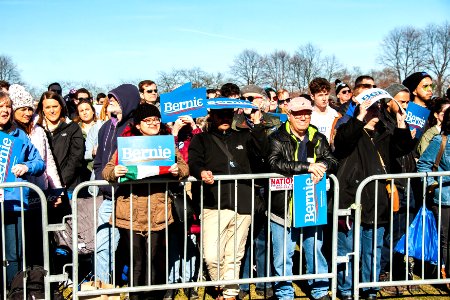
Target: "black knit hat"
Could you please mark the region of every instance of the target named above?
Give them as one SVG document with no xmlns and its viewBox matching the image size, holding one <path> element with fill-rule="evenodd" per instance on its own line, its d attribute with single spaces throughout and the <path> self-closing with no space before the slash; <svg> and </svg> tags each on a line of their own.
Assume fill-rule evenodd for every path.
<svg viewBox="0 0 450 300">
<path fill-rule="evenodd" d="M 424 78 L 429 77 L 431 80 L 432 78 L 428 73 L 424 72 L 415 72 L 407 77 L 407 78 L 401 83 L 408 88 L 411 93 L 416 89 L 419 84 Z"/>
<path fill-rule="evenodd" d="M 346 87 L 350 89 L 350 87 L 345 83 L 338 79 L 335 80 L 336 91 L 336 95 L 338 95 L 341 89 L 346 88 Z"/>
<path fill-rule="evenodd" d="M 149 117 L 156 117 L 161 118 L 161 115 L 159 110 L 155 105 L 146 103 L 142 103 L 144 104 L 140 104 L 134 112 L 133 114 L 134 124 L 138 124 L 143 120 Z"/>
</svg>

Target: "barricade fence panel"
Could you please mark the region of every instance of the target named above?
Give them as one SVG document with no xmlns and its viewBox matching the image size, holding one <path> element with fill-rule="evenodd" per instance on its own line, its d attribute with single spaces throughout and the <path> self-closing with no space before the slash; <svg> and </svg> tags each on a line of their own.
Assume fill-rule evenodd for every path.
<svg viewBox="0 0 450 300">
<path fill-rule="evenodd" d="M 47 196 L 36 185 L 26 182 L 5 183 L 0 183 L 0 201 L 1 229 L 0 233 L 2 265 L 0 288 L 1 299 L 29 299 L 32 295 L 37 299 L 50 299 L 50 289 L 48 271 L 50 267 L 50 261 L 48 255 L 49 244 L 48 225 Z M 33 201 L 29 201 L 28 193 L 34 192 Z"/>
<path fill-rule="evenodd" d="M 445 178 L 450 172 L 391 174 L 373 176 L 362 181 L 358 187 L 354 205 L 339 209 L 339 184 L 333 175 L 329 176 L 332 183 L 328 195 L 328 225 L 297 228 L 291 227 L 295 211 L 291 204 L 292 193 L 288 188 L 279 191 L 271 186 L 271 179 L 285 178 L 278 174 L 247 174 L 215 177 L 216 184 L 213 188 L 191 178 L 182 182 L 167 180 L 150 180 L 125 183 L 111 188 L 111 198 L 95 191 L 91 197 L 78 196 L 88 187 L 102 187 L 111 186 L 105 181 L 84 182 L 74 190 L 71 210 L 60 223 L 49 222 L 48 216 L 53 211 L 48 207 L 46 196 L 37 186 L 29 183 L 1 183 L 0 189 L 14 188 L 34 190 L 40 199 L 42 212 L 38 219 L 41 226 L 43 256 L 45 299 L 50 299 L 56 288 L 65 288 L 66 298 L 78 298 L 102 295 L 118 296 L 122 293 L 164 293 L 171 290 L 185 289 L 185 294 L 192 292 L 192 288 L 205 287 L 208 294 L 214 294 L 220 286 L 223 293 L 235 293 L 240 289 L 245 290 L 250 282 L 260 289 L 287 284 L 292 281 L 309 281 L 311 289 L 331 291 L 333 299 L 340 292 L 342 275 L 359 274 L 351 277 L 350 286 L 355 300 L 366 290 L 378 291 L 379 287 L 395 287 L 450 283 L 450 279 L 445 278 L 448 272 L 448 248 L 443 248 L 444 227 L 450 217 L 447 206 L 440 204 Z M 7 299 L 9 279 L 15 274 L 8 272 L 13 261 L 7 257 L 7 228 L 12 222 L 20 236 L 21 262 L 16 262 L 19 270 L 34 259 L 26 248 L 34 242 L 26 228 L 30 211 L 23 200 L 17 201 L 21 208 L 14 212 L 20 221 L 9 222 L 10 208 L 0 195 L 3 270 L 1 284 L 2 298 Z M 436 204 L 426 202 L 426 183 L 422 179 L 431 176 L 437 178 Z M 393 193 L 388 203 L 383 197 L 386 183 L 398 184 L 400 205 L 397 211 Z M 351 233 L 350 250 L 343 251 L 340 237 L 343 228 L 347 228 L 345 234 Z M 424 233 L 431 224 L 435 224 L 437 241 L 430 251 L 430 237 Z M 368 221 L 364 203 L 369 198 L 375 202 L 372 221 Z M 23 294 L 27 293 L 28 276 L 23 276 Z M 412 222 L 423 225 L 418 232 L 409 227 Z M 434 260 L 429 258 L 431 250 L 436 251 Z M 417 215 L 420 207 L 428 208 Z"/>
<path fill-rule="evenodd" d="M 450 172 L 431 172 L 425 173 L 390 174 L 369 176 L 359 184 L 354 205 L 350 208 L 348 216 L 340 216 L 340 220 L 350 220 L 351 225 L 345 234 L 354 236 L 351 242 L 352 247 L 347 249 L 349 259 L 345 261 L 346 266 L 341 268 L 345 270 L 338 275 L 338 280 L 342 282 L 345 275 L 351 273 L 352 279 L 351 288 L 354 299 L 371 294 L 376 294 L 381 289 L 385 294 L 393 296 L 401 294 L 409 289 L 410 292 L 420 285 L 429 284 L 450 284 L 450 279 L 446 278 L 449 273 L 448 231 L 449 221 L 448 206 L 442 204 L 442 187 L 446 185 L 445 177 L 449 176 Z M 382 192 L 386 184 L 397 185 L 399 203 L 395 203 L 397 198 L 393 193 L 385 197 Z M 437 190 L 427 194 L 427 185 L 424 179 L 435 176 Z M 338 247 L 339 251 L 348 246 L 342 239 L 338 238 Z M 342 236 L 344 232 L 340 227 L 338 235 Z M 338 293 L 345 286 L 341 284 L 338 288 Z M 374 207 L 374 212 L 368 211 L 370 206 Z M 373 206 L 366 202 L 374 200 Z M 367 217 L 372 214 L 371 218 Z"/>
<path fill-rule="evenodd" d="M 104 197 L 100 206 L 96 202 L 98 197 L 92 197 L 92 209 L 81 212 L 79 192 L 89 186 L 103 186 L 110 185 L 105 181 L 94 181 L 81 183 L 73 192 L 72 211 L 72 227 L 72 249 L 81 249 L 86 246 L 83 240 L 93 240 L 92 270 L 85 270 L 83 274 L 80 267 L 73 268 L 70 273 L 72 296 L 76 298 L 100 295 L 110 295 L 146 293 L 162 300 L 164 292 L 184 289 L 184 294 L 196 293 L 196 288 L 205 286 L 205 292 L 212 295 L 220 291 L 228 295 L 237 295 L 240 289 L 247 289 L 251 282 L 258 289 L 272 294 L 272 285 L 301 280 L 309 281 L 327 291 L 330 287 L 334 299 L 336 290 L 336 257 L 335 222 L 332 211 L 337 209 L 337 202 L 332 199 L 338 196 L 338 186 L 336 178 L 330 175 L 334 190 L 329 192 L 330 196 L 328 226 L 291 228 L 292 207 L 290 206 L 292 194 L 290 190 L 270 191 L 270 179 L 285 178 L 279 174 L 243 174 L 228 176 L 215 176 L 216 185 L 208 186 L 191 178 L 181 182 L 170 180 L 153 179 L 135 182 L 127 182 L 113 187 L 110 200 Z M 282 218 L 274 216 L 274 193 L 281 193 L 284 203 Z M 80 218 L 86 219 L 95 218 L 89 222 L 97 231 L 83 230 L 96 236 L 88 238 L 81 236 L 79 230 L 85 222 L 80 222 Z M 72 251 L 73 266 L 82 264 L 80 252 Z M 273 266 L 276 255 L 277 269 Z"/>
</svg>

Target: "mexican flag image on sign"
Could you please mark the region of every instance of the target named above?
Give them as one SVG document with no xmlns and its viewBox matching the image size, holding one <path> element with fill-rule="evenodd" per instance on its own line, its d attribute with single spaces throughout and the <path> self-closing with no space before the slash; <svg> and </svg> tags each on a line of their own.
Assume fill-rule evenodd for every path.
<svg viewBox="0 0 450 300">
<path fill-rule="evenodd" d="M 119 178 L 119 182 L 123 182 L 131 180 L 137 180 L 157 175 L 169 173 L 169 169 L 175 162 L 175 146 L 174 137 L 171 135 L 160 135 L 156 136 L 118 137 L 118 164 L 127 167 L 128 171 L 126 175 Z"/>
</svg>

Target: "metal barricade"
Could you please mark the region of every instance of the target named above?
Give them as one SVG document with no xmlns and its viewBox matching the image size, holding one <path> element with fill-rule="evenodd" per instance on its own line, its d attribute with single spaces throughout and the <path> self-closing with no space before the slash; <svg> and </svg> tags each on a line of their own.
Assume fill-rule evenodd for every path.
<svg viewBox="0 0 450 300">
<path fill-rule="evenodd" d="M 29 220 L 28 212 L 39 213 L 38 217 L 42 223 L 42 228 L 43 234 L 42 238 L 43 256 L 43 267 L 49 276 L 45 276 L 45 299 L 50 299 L 50 282 L 52 277 L 49 273 L 50 269 L 49 246 L 48 232 L 52 231 L 52 227 L 48 223 L 47 198 L 43 191 L 37 186 L 31 183 L 25 182 L 6 182 L 4 183 L 0 183 L 0 200 L 1 222 L 2 264 L 3 268 L 2 273 L 3 276 L 1 293 L 2 295 L 2 299 L 7 299 L 7 267 L 10 262 L 7 261 L 5 249 L 5 214 L 9 214 L 14 213 L 14 218 L 18 218 L 16 226 L 20 226 L 20 234 L 17 233 L 16 239 L 20 239 L 15 241 L 16 245 L 21 244 L 21 262 L 17 262 L 19 272 L 29 267 L 26 256 L 27 236 L 25 225 Z M 20 211 L 5 211 L 5 207 L 4 190 L 10 188 L 19 188 L 21 199 L 17 199 L 17 202 L 20 202 Z M 23 198 L 23 188 L 28 188 L 36 193 L 39 199 L 41 208 L 40 213 L 38 208 L 31 210 L 25 210 Z M 24 273 L 23 282 L 23 299 L 27 298 L 27 277 Z M 15 274 L 9 274 L 14 276 Z M 39 230 L 40 226 L 37 227 Z"/>
<path fill-rule="evenodd" d="M 409 226 L 412 220 L 410 216 L 412 209 L 410 206 L 410 199 L 412 191 L 411 187 L 411 179 L 418 178 L 435 177 L 439 177 L 440 198 L 442 194 L 442 176 L 450 176 L 450 171 L 444 172 L 432 172 L 393 174 L 373 175 L 363 180 L 358 186 L 354 205 L 347 209 L 339 209 L 337 215 L 342 216 L 348 216 L 354 213 L 354 245 L 353 252 L 348 254 L 353 256 L 353 270 L 353 293 L 354 299 L 359 299 L 360 295 L 360 289 L 367 288 L 410 286 L 426 284 L 446 284 L 450 283 L 450 279 L 445 279 L 441 278 L 440 268 L 441 264 L 440 246 L 441 220 L 441 211 L 442 205 L 438 204 L 438 217 L 437 221 L 438 241 L 438 257 L 436 278 L 425 278 L 425 267 L 426 263 L 423 258 L 424 244 L 424 234 L 422 234 L 422 248 L 421 271 L 420 278 L 416 279 L 408 277 L 408 242 Z M 376 257 L 376 249 L 377 231 L 373 230 L 374 234 L 372 240 L 372 259 L 373 263 L 372 270 L 372 276 L 374 280 L 370 282 L 361 282 L 360 275 L 360 255 L 361 241 L 360 237 L 361 221 L 361 199 L 363 191 L 368 184 L 375 183 L 375 216 L 377 216 L 378 198 L 378 184 L 385 185 L 387 179 L 392 185 L 396 179 L 406 179 L 408 185 L 405 187 L 406 195 L 406 219 L 405 223 L 406 230 L 405 235 L 406 239 L 405 260 L 406 260 L 404 273 L 406 280 L 393 280 L 392 276 L 393 268 L 393 256 L 395 246 L 392 241 L 393 231 L 394 202 L 390 202 L 390 211 L 389 232 L 391 239 L 389 242 L 389 280 L 381 281 L 377 278 Z M 422 187 L 421 202 L 422 206 L 426 207 L 426 180 L 422 180 Z M 350 257 L 338 257 L 338 263 L 347 263 Z M 376 217 L 372 228 L 378 228 L 378 221 Z M 425 222 L 425 217 L 422 221 Z"/>
<path fill-rule="evenodd" d="M 300 245 L 299 273 L 291 276 L 271 276 L 255 277 L 251 271 L 248 278 L 243 279 L 236 276 L 233 280 L 218 280 L 214 278 L 207 280 L 203 277 L 205 271 L 203 266 L 204 252 L 204 230 L 203 221 L 200 216 L 199 253 L 198 280 L 191 282 L 185 280 L 187 252 L 187 234 L 188 229 L 186 223 L 183 224 L 184 240 L 182 254 L 183 259 L 181 268 L 183 275 L 179 282 L 169 283 L 169 249 L 164 253 L 166 277 L 163 284 L 150 284 L 151 261 L 148 262 L 148 280 L 146 285 L 133 286 L 133 239 L 129 241 L 130 260 L 128 282 L 131 282 L 127 286 L 117 287 L 116 276 L 116 266 L 113 266 L 111 279 L 113 288 L 79 291 L 80 281 L 80 275 L 78 271 L 79 257 L 75 250 L 72 257 L 74 267 L 72 272 L 73 292 L 73 298 L 78 299 L 79 297 L 155 291 L 161 291 L 188 288 L 208 287 L 261 282 L 270 283 L 281 281 L 306 280 L 321 279 L 326 278 L 331 280 L 331 290 L 333 299 L 336 299 L 336 274 L 338 258 L 337 253 L 337 218 L 339 186 L 335 175 L 329 176 L 333 183 L 334 193 L 331 242 L 332 248 L 330 265 L 331 271 L 319 274 L 305 274 L 301 271 L 303 267 L 302 252 L 302 245 Z M 214 180 L 218 182 L 219 190 L 224 183 L 230 182 L 234 185 L 235 196 L 237 200 L 238 190 L 238 182 L 244 180 L 251 183 L 252 189 L 252 206 L 251 223 L 247 239 L 254 240 L 253 227 L 255 219 L 255 180 L 269 182 L 270 178 L 283 178 L 281 174 L 248 174 L 215 176 Z M 78 240 L 78 196 L 81 190 L 89 186 L 104 186 L 110 184 L 105 181 L 91 181 L 82 183 L 74 189 L 72 201 L 72 218 L 73 226 L 72 230 L 73 244 L 73 249 L 79 249 Z M 171 228 L 168 225 L 168 212 L 169 196 L 167 191 L 169 183 L 178 181 L 157 178 L 123 183 L 119 186 L 128 185 L 130 189 L 130 195 L 133 194 L 133 185 L 140 184 L 148 184 L 148 192 L 150 196 L 152 187 L 156 184 L 166 184 L 165 201 L 165 240 L 168 241 Z M 267 258 L 265 267 L 267 275 L 271 267 L 271 246 L 270 213 L 267 213 L 265 221 L 268 229 L 266 236 L 267 247 L 264 254 Z M 204 210 L 204 183 L 200 183 L 200 215 L 203 216 Z M 187 198 L 186 183 L 196 183 L 196 179 L 191 177 L 181 182 L 185 184 L 183 193 L 185 204 Z M 236 251 L 239 244 L 236 238 L 236 228 L 234 228 L 234 267 L 238 269 L 236 258 Z M 255 255 L 254 243 L 249 243 L 253 246 L 249 247 L 250 260 L 252 266 Z M 147 255 L 149 261 L 151 257 L 151 241 L 147 241 Z M 267 197 L 267 208 L 270 210 L 272 204 L 271 193 Z M 97 212 L 94 208 L 93 214 L 95 227 L 99 226 L 97 219 Z M 218 224 L 224 217 L 218 208 Z M 234 220 L 236 221 L 237 203 L 235 199 L 234 208 Z M 114 218 L 112 218 L 112 232 L 116 229 Z M 96 260 L 97 245 L 95 241 L 94 262 Z M 112 261 L 114 265 L 117 258 L 113 252 Z M 113 204 L 111 214 L 115 216 L 115 209 Z M 133 209 L 133 205 L 130 200 L 130 213 Z M 113 189 L 113 203 L 115 199 L 115 189 Z M 220 274 L 220 263 L 216 263 Z M 86 278 L 92 281 L 96 274 L 92 274 L 93 278 Z M 284 253 L 286 253 L 286 243 L 284 243 Z M 116 242 L 112 233 L 113 245 Z M 150 212 L 148 212 L 149 224 L 150 222 Z M 93 201 L 97 201 L 97 197 L 93 197 Z M 218 225 L 218 236 L 220 234 L 220 230 Z M 219 208 L 221 199 L 219 195 Z M 217 253 L 219 259 L 219 247 Z M 93 267 L 97 271 L 95 263 Z M 285 197 L 286 201 L 288 192 Z"/>
</svg>

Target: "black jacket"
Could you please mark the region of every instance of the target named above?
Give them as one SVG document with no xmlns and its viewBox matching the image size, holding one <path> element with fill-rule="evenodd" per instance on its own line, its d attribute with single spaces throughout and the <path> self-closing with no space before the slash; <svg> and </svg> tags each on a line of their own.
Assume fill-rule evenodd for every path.
<svg viewBox="0 0 450 300">
<path fill-rule="evenodd" d="M 381 174 L 385 174 L 378 152 L 382 158 L 387 170 L 391 170 L 391 158 L 401 157 L 412 150 L 412 140 L 410 132 L 408 128 L 403 129 L 395 128 L 392 135 L 381 122 L 378 122 L 374 133 L 371 138 L 364 130 L 365 123 L 354 117 L 337 129 L 335 140 L 335 150 L 334 154 L 340 161 L 340 167 L 338 171 L 337 176 L 340 185 L 339 190 L 339 208 L 345 209 L 351 206 L 355 201 L 356 191 L 360 183 L 366 178 L 372 175 Z M 361 195 L 362 217 L 361 221 L 365 224 L 370 224 L 374 223 L 375 213 L 375 182 L 373 181 L 366 186 Z M 379 182 L 378 187 L 378 204 L 377 208 L 378 224 L 383 224 L 389 222 L 389 215 L 390 205 L 384 182 Z"/>
<path fill-rule="evenodd" d="M 55 161 L 64 186 L 69 189 L 73 189 L 76 185 L 80 183 L 79 176 L 84 160 L 85 144 L 81 129 L 78 124 L 74 123 L 69 120 L 63 123 L 62 123 L 52 132 L 46 131 Z"/>
<path fill-rule="evenodd" d="M 298 143 L 294 136 L 290 133 L 290 129 L 287 122 L 278 127 L 280 128 L 269 136 L 269 140 L 271 148 L 271 152 L 268 159 L 270 166 L 272 172 L 279 173 L 288 176 L 307 173 L 310 163 L 303 161 L 298 161 L 294 158 Z M 325 136 L 318 132 L 317 128 L 310 124 L 308 129 L 307 158 L 317 163 L 321 162 L 327 166 L 327 172 L 330 173 L 337 171 L 338 163 L 332 154 L 330 147 Z M 271 213 L 283 219 L 285 215 L 285 192 L 272 192 Z"/>
<path fill-rule="evenodd" d="M 201 172 L 208 169 L 214 175 L 252 174 L 251 156 L 263 156 L 268 154 L 268 141 L 262 125 L 255 125 L 252 130 L 235 131 L 231 129 L 225 132 L 219 132 L 213 130 L 194 135 L 189 147 L 189 166 L 190 174 L 198 179 L 201 179 Z M 237 212 L 241 214 L 250 214 L 252 202 L 252 189 L 250 180 L 238 180 L 237 207 Z M 220 204 L 220 209 L 235 210 L 235 194 L 234 181 L 222 181 L 220 189 L 221 193 Z M 204 200 L 203 204 L 204 208 L 211 209 L 218 209 L 218 183 L 216 180 L 213 185 L 204 184 L 203 196 Z M 233 160 L 231 162 L 212 137 L 213 135 L 219 138 L 225 145 L 228 150 L 233 156 Z M 193 187 L 193 198 L 198 201 L 197 189 Z"/>
</svg>

